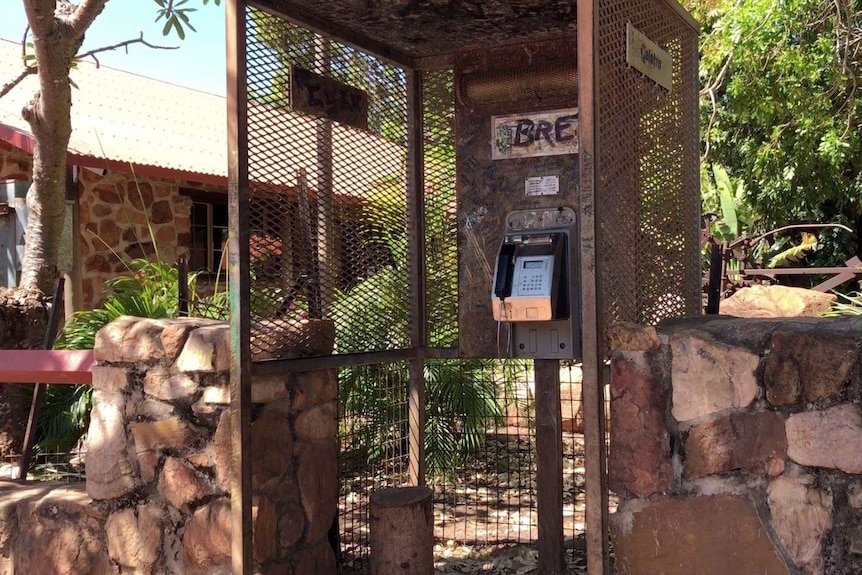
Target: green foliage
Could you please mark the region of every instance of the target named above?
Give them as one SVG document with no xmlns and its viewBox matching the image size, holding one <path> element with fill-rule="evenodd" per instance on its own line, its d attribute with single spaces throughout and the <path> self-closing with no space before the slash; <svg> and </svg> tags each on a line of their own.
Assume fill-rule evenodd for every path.
<svg viewBox="0 0 862 575">
<path fill-rule="evenodd" d="M 803 232 L 801 235 L 802 239 L 799 244 L 790 247 L 770 257 L 767 263 L 767 268 L 788 267 L 792 265 L 797 264 L 809 253 L 816 250 L 818 243 L 817 236 L 811 233 Z"/>
<path fill-rule="evenodd" d="M 185 30 L 187 28 L 193 32 L 197 32 L 190 20 L 189 14 L 197 11 L 197 8 L 185 7 L 189 0 L 152 0 L 160 7 L 157 11 L 157 15 L 155 23 L 165 19 L 165 23 L 162 32 L 164 36 L 168 36 L 172 31 L 176 33 L 180 40 L 184 40 L 186 35 Z M 221 0 L 201 0 L 204 6 L 208 5 L 211 1 L 217 6 L 221 5 Z"/>
<path fill-rule="evenodd" d="M 684 3 L 702 20 L 703 30 L 701 38 L 702 123 L 707 161 L 725 165 L 732 176 L 746 183 L 744 197 L 762 214 L 764 229 L 801 221 L 832 221 L 840 213 L 855 221 L 859 217 L 862 188 L 862 139 L 857 125 L 861 107 L 855 91 L 861 62 L 844 40 L 859 31 L 858 9 L 849 17 L 841 12 L 844 2 L 825 3 L 820 0 L 711 0 L 690 0 Z"/>
<path fill-rule="evenodd" d="M 855 291 L 848 294 L 844 294 L 836 292 L 838 298 L 828 311 L 824 313 L 824 317 L 862 316 L 862 292 Z"/>
<path fill-rule="evenodd" d="M 96 332 L 109 322 L 121 316 L 126 315 L 149 318 L 160 318 L 175 317 L 178 312 L 179 290 L 178 273 L 177 269 L 162 262 L 153 262 L 143 259 L 136 259 L 127 264 L 131 275 L 122 275 L 108 281 L 105 286 L 109 293 L 99 309 L 76 311 L 61 332 L 55 345 L 56 349 L 93 349 Z M 194 291 L 195 275 L 190 275 L 190 292 Z"/>
</svg>

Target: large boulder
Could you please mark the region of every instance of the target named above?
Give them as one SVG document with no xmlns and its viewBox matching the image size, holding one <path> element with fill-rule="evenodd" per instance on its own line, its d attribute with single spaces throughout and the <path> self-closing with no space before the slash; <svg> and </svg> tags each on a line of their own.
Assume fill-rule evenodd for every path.
<svg viewBox="0 0 862 575">
<path fill-rule="evenodd" d="M 837 296 L 808 289 L 780 286 L 760 286 L 757 285 L 741 289 L 728 298 L 722 301 L 720 307 L 721 314 L 739 317 L 754 318 L 789 317 L 819 317 L 829 310 Z"/>
</svg>

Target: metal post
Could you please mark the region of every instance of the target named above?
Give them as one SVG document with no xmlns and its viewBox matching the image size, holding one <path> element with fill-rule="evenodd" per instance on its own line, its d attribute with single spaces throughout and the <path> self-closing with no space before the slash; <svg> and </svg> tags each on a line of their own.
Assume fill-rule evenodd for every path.
<svg viewBox="0 0 862 575">
<path fill-rule="evenodd" d="M 604 346 L 599 345 L 599 303 L 598 282 L 599 278 L 596 230 L 596 192 L 598 157 L 598 62 L 598 16 L 599 0 L 578 0 L 577 17 L 580 153 L 580 254 L 583 373 L 582 377 L 585 448 L 586 531 L 588 575 L 609 575 L 607 462 L 606 458 L 604 396 L 602 381 L 600 375 L 604 358 Z"/>
<path fill-rule="evenodd" d="M 711 243 L 710 266 L 708 285 L 707 315 L 715 315 L 719 313 L 722 286 L 723 264 L 723 246 L 716 243 Z"/>
<path fill-rule="evenodd" d="M 426 320 L 425 242 L 423 114 L 422 72 L 408 70 L 406 75 L 407 83 L 407 159 L 409 264 L 408 268 L 410 291 L 410 325 L 411 347 L 418 352 L 427 345 Z M 425 402 L 426 398 L 424 364 L 420 353 L 410 361 L 410 374 L 408 394 L 409 420 L 409 471 L 411 485 L 420 486 L 425 485 Z"/>
<path fill-rule="evenodd" d="M 563 510 L 562 425 L 559 364 L 558 360 L 535 360 L 536 443 L 537 457 L 537 502 L 538 524 L 538 572 L 542 575 L 556 575 L 565 573 L 563 527 Z"/>
<path fill-rule="evenodd" d="M 178 266 L 178 293 L 179 297 L 178 308 L 178 315 L 181 317 L 189 317 L 189 308 L 190 298 L 188 286 L 188 263 L 185 257 L 179 259 Z"/>
<path fill-rule="evenodd" d="M 333 134 L 332 121 L 325 118 L 315 118 L 317 160 L 316 171 L 317 212 L 316 217 L 315 243 L 317 263 L 317 270 L 329 277 L 318 283 L 320 298 L 322 317 L 327 317 L 334 300 L 334 288 L 337 276 L 337 260 L 335 252 L 333 182 Z M 331 43 L 329 39 L 315 34 L 314 43 L 314 71 L 323 76 L 329 76 L 331 68 Z"/>
<path fill-rule="evenodd" d="M 230 284 L 230 320 L 231 342 L 230 397 L 231 449 L 232 575 L 251 575 L 253 571 L 252 540 L 250 427 L 251 403 L 249 217 L 247 85 L 246 70 L 246 4 L 244 0 L 226 0 L 227 75 L 229 240 L 228 269 Z"/>
</svg>

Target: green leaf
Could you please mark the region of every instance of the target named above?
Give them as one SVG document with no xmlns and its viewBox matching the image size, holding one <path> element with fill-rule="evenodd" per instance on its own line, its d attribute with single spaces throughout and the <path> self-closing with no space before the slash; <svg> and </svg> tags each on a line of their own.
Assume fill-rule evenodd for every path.
<svg viewBox="0 0 862 575">
<path fill-rule="evenodd" d="M 737 212 L 735 202 L 735 195 L 733 187 L 728 174 L 724 167 L 717 164 L 713 165 L 713 172 L 720 201 L 722 216 L 722 221 L 727 228 L 727 232 L 731 240 L 739 236 L 739 223 L 737 217 Z"/>
<path fill-rule="evenodd" d="M 801 243 L 777 254 L 771 258 L 767 264 L 767 268 L 788 267 L 792 264 L 797 263 L 808 253 L 817 249 L 818 237 L 811 233 L 803 232 Z"/>
<path fill-rule="evenodd" d="M 173 21 L 170 19 L 168 19 L 165 24 L 162 31 L 163 35 L 164 36 L 168 36 L 169 33 L 173 25 Z"/>
</svg>

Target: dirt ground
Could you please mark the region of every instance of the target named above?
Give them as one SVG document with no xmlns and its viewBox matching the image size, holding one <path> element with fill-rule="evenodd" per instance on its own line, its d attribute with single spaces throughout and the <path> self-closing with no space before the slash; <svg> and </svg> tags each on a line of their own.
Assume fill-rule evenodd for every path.
<svg viewBox="0 0 862 575">
<path fill-rule="evenodd" d="M 437 478 L 429 482 L 434 494 L 435 571 L 443 574 L 493 573 L 517 575 L 535 573 L 537 566 L 537 516 L 535 504 L 535 455 L 533 439 L 528 431 L 511 433 L 490 436 L 483 451 L 472 462 L 445 478 Z M 369 493 L 376 489 L 398 485 L 401 478 L 378 472 L 376 476 L 366 476 L 350 483 L 340 502 L 343 559 L 345 575 L 367 574 L 368 534 L 367 514 Z M 566 561 L 571 574 L 586 573 L 584 526 L 584 465 L 583 436 L 564 433 L 564 475 L 563 512 Z"/>
</svg>

